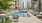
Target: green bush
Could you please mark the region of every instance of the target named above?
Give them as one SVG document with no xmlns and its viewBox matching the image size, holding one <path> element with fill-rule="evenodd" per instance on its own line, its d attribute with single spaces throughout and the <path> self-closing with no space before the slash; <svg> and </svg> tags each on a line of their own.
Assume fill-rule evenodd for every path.
<svg viewBox="0 0 42 23">
<path fill-rule="evenodd" d="M 8 18 L 5 18 L 5 23 L 11 23 L 11 20 L 9 20 L 9 16 Z"/>
<path fill-rule="evenodd" d="M 2 17 L 0 15 L 0 20 L 2 23 Z"/>
<path fill-rule="evenodd" d="M 15 0 L 0 0 L 0 9 L 1 9 L 5 10 L 11 8 L 9 7 L 13 5 L 9 2 L 13 2 Z"/>
</svg>

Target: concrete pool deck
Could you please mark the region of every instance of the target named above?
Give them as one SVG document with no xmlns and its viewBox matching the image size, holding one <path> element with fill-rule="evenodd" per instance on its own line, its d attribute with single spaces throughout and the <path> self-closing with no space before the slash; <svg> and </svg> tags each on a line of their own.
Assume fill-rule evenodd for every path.
<svg viewBox="0 0 42 23">
<path fill-rule="evenodd" d="M 34 16 L 30 13 L 28 11 L 28 14 L 32 17 L 19 17 L 19 18 L 18 22 L 11 22 L 14 23 L 42 23 L 41 19 L 36 18 L 36 16 Z"/>
</svg>

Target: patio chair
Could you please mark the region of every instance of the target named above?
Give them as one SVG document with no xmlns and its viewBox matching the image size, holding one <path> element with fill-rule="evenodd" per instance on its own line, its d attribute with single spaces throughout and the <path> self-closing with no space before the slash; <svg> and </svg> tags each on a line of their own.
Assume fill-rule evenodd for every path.
<svg viewBox="0 0 42 23">
<path fill-rule="evenodd" d="M 42 15 L 36 15 L 37 18 L 40 19 L 42 18 Z"/>
<path fill-rule="evenodd" d="M 33 12 L 32 14 L 35 16 L 39 14 L 39 12 Z"/>
<path fill-rule="evenodd" d="M 13 15 L 13 19 L 18 19 L 20 17 L 16 15 L 17 16 Z"/>
<path fill-rule="evenodd" d="M 13 15 L 14 22 L 18 22 L 19 15 L 18 17 L 16 14 L 16 16 Z M 16 19 L 16 20 L 15 21 L 15 19 Z"/>
</svg>

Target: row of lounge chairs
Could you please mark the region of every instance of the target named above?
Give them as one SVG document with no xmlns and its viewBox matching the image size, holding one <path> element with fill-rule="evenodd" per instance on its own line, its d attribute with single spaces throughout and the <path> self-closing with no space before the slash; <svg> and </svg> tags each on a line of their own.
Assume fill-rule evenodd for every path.
<svg viewBox="0 0 42 23">
<path fill-rule="evenodd" d="M 32 14 L 37 17 L 37 18 L 42 20 L 42 12 L 38 13 L 40 12 L 29 12 Z"/>
</svg>

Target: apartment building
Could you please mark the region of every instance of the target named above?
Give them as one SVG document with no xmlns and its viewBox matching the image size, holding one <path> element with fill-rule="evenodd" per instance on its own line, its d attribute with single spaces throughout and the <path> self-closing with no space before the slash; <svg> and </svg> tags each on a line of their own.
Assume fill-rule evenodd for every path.
<svg viewBox="0 0 42 23">
<path fill-rule="evenodd" d="M 21 9 L 23 9 L 27 8 L 27 0 L 19 0 L 18 4 L 17 2 L 17 7 Z"/>
<path fill-rule="evenodd" d="M 20 9 L 24 9 L 23 8 L 24 4 L 23 6 L 24 3 L 23 2 L 19 2 L 19 5 Z"/>
<path fill-rule="evenodd" d="M 31 4 L 33 9 L 37 11 L 38 10 L 39 0 L 31 0 Z"/>
<path fill-rule="evenodd" d="M 32 5 L 34 10 L 39 10 L 39 8 L 40 8 L 42 12 L 42 0 L 38 1 L 40 0 L 32 0 L 31 2 L 32 4 L 30 5 Z"/>
<path fill-rule="evenodd" d="M 41 12 L 42 10 L 42 0 L 41 1 Z"/>
<path fill-rule="evenodd" d="M 24 8 L 27 8 L 27 0 L 24 0 Z"/>
<path fill-rule="evenodd" d="M 27 0 L 27 7 L 30 8 L 31 6 L 31 0 Z"/>
</svg>

